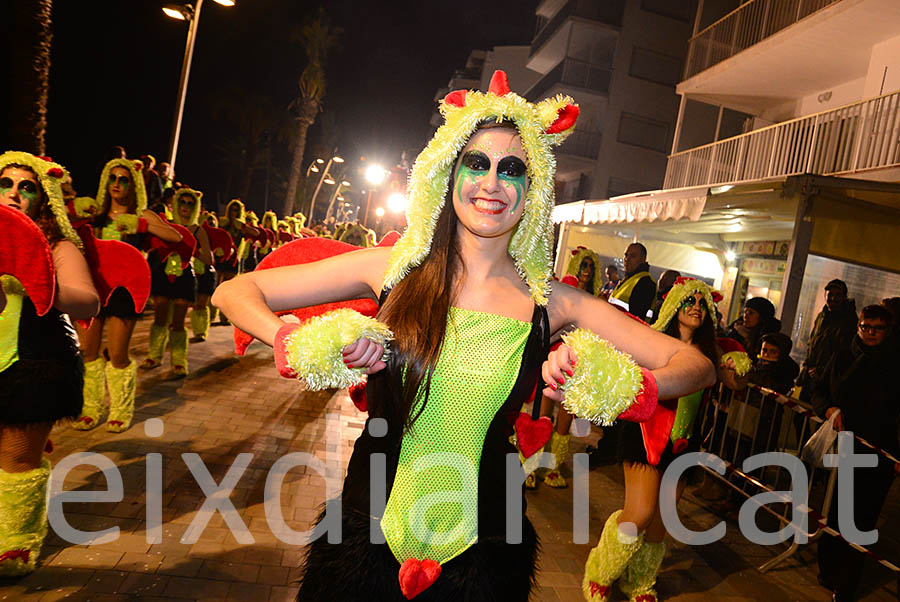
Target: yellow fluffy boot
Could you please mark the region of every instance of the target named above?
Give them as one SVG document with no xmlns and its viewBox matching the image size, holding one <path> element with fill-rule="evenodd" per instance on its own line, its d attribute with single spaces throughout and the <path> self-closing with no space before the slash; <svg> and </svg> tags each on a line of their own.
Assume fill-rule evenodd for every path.
<svg viewBox="0 0 900 602">
<path fill-rule="evenodd" d="M 571 436 L 568 434 L 562 435 L 554 431 L 551 438 L 551 452 L 555 458 L 555 467 L 544 476 L 544 482 L 548 485 L 555 488 L 564 488 L 568 485 L 567 481 L 560 472 L 560 468 L 567 458 L 569 453 L 569 444 Z"/>
<path fill-rule="evenodd" d="M 51 471 L 49 459 L 43 458 L 40 468 L 18 473 L 10 473 L 0 470 L 0 576 L 20 576 L 33 572 L 48 528 L 47 517 L 48 483 Z"/>
<path fill-rule="evenodd" d="M 122 432 L 130 427 L 133 417 L 134 410 L 137 366 L 132 359 L 128 366 L 121 368 L 115 368 L 110 361 L 106 367 L 106 374 L 110 396 L 110 410 L 107 425 L 107 431 L 116 433 Z"/>
<path fill-rule="evenodd" d="M 170 333 L 170 342 L 171 360 L 173 371 L 173 375 L 178 378 L 182 378 L 186 376 L 188 372 L 187 356 L 188 348 L 188 341 L 186 329 L 181 331 L 172 330 Z"/>
<path fill-rule="evenodd" d="M 624 572 L 632 557 L 639 549 L 643 542 L 643 533 L 632 535 L 626 533 L 618 526 L 618 518 L 622 511 L 618 510 L 611 515 L 606 522 L 598 544 L 590 553 L 586 564 L 582 587 L 585 599 L 590 602 L 607 602 L 610 598 L 611 585 Z"/>
<path fill-rule="evenodd" d="M 140 366 L 142 370 L 147 370 L 155 368 L 161 365 L 165 350 L 169 340 L 169 329 L 165 326 L 159 326 L 153 323 L 150 328 L 150 338 L 149 343 L 148 356 L 144 362 Z"/>
<path fill-rule="evenodd" d="M 101 356 L 95 360 L 85 363 L 85 367 L 83 391 L 83 407 L 79 418 L 72 423 L 73 428 L 80 430 L 89 430 L 95 428 L 99 423 L 104 412 L 106 396 L 105 359 Z"/>
<path fill-rule="evenodd" d="M 210 326 L 210 307 L 207 305 L 200 309 L 192 308 L 189 313 L 190 324 L 194 337 L 191 342 L 203 342 L 207 338 Z"/>
<path fill-rule="evenodd" d="M 620 580 L 620 587 L 623 593 L 629 596 L 630 602 L 658 602 L 658 596 L 654 588 L 659 570 L 665 555 L 666 547 L 665 542 L 652 542 L 644 541 L 641 547 L 632 557 Z"/>
</svg>

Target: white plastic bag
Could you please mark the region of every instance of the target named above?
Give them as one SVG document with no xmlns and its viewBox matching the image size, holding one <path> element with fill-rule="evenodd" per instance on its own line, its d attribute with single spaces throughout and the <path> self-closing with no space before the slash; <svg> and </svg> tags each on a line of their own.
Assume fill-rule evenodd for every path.
<svg viewBox="0 0 900 602">
<path fill-rule="evenodd" d="M 824 459 L 825 454 L 836 453 L 835 446 L 838 433 L 834 428 L 834 424 L 836 417 L 840 414 L 840 410 L 836 410 L 829 419 L 822 423 L 818 430 L 813 434 L 804 446 L 801 452 L 801 459 L 806 462 L 818 468 L 825 468 Z"/>
</svg>

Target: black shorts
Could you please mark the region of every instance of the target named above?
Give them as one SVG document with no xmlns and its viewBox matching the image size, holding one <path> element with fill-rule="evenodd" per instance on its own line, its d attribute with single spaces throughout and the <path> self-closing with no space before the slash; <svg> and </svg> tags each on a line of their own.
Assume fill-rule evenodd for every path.
<svg viewBox="0 0 900 602">
<path fill-rule="evenodd" d="M 165 272 L 165 262 L 161 261 L 157 253 L 152 253 L 147 257 L 151 270 L 151 295 L 160 296 L 172 299 L 180 299 L 190 302 L 195 302 L 197 293 L 197 280 L 190 263 L 184 270 L 182 275 L 172 280 Z"/>
<path fill-rule="evenodd" d="M 211 266 L 206 266 L 206 270 L 203 274 L 197 275 L 197 295 L 212 295 L 215 289 L 216 283 L 216 270 Z"/>
<path fill-rule="evenodd" d="M 117 287 L 111 296 L 107 305 L 102 308 L 98 314 L 98 318 L 115 317 L 123 319 L 136 320 L 140 319 L 141 315 L 135 311 L 133 298 L 127 289 L 121 287 Z"/>
</svg>

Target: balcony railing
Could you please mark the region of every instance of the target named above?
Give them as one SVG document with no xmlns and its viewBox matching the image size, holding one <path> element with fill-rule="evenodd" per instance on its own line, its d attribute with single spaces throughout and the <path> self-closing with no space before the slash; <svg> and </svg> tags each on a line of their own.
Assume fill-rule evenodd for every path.
<svg viewBox="0 0 900 602">
<path fill-rule="evenodd" d="M 671 155 L 668 160 L 664 189 L 754 181 L 771 177 L 803 174 L 836 175 L 892 166 L 900 165 L 900 91 L 839 108 L 784 122 L 745 134 Z"/>
<path fill-rule="evenodd" d="M 531 45 L 530 55 L 534 55 L 549 38 L 553 33 L 557 31 L 562 23 L 571 16 L 575 16 L 616 26 L 621 26 L 624 7 L 624 0 L 607 0 L 601 3 L 594 0 L 569 0 L 546 24 L 537 31 Z"/>
<path fill-rule="evenodd" d="M 581 60 L 566 58 L 545 75 L 528 90 L 525 95 L 528 100 L 535 101 L 543 97 L 548 90 L 557 83 L 573 86 L 600 93 L 608 93 L 612 73 L 610 70 Z"/>
<path fill-rule="evenodd" d="M 689 43 L 689 51 L 685 71 L 685 80 L 715 65 L 756 44 L 804 18 L 842 0 L 750 0 L 694 36 Z"/>
</svg>

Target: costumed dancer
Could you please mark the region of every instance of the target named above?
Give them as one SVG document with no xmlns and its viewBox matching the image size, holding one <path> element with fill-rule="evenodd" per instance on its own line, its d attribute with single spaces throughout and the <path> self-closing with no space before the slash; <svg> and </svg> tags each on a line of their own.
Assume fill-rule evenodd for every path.
<svg viewBox="0 0 900 602">
<path fill-rule="evenodd" d="M 643 419 L 655 408 L 654 383 L 665 397 L 677 396 L 712 383 L 714 370 L 698 351 L 634 322 L 603 301 L 551 283 L 551 265 L 554 158 L 551 149 L 570 134 L 579 109 L 563 96 L 533 104 L 510 92 L 504 73 L 496 72 L 488 93 L 454 91 L 440 105 L 446 121 L 419 157 L 409 179 L 408 229 L 394 246 L 364 249 L 312 263 L 250 272 L 218 288 L 213 300 L 239 328 L 274 347 L 281 374 L 299 376 L 312 388 L 356 385 L 367 372 L 368 425 L 356 442 L 341 496 L 327 506 L 341 515 L 342 541 L 334 544 L 321 537 L 310 545 L 298 600 L 399 601 L 416 598 L 426 601 L 528 600 L 534 578 L 538 537 L 523 513 L 505 514 L 506 454 L 516 452 L 508 440 L 522 404 L 535 389 L 552 334 L 573 323 L 580 328 L 544 363 L 543 377 L 550 391 L 596 420 L 611 420 L 628 409 Z M 377 321 L 344 310 L 299 324 L 285 324 L 271 311 L 355 298 L 381 299 Z M 370 495 L 370 458 L 386 458 L 388 500 Z M 618 385 L 592 396 L 589 382 L 615 373 Z M 458 494 L 448 503 L 434 506 L 427 501 L 448 490 Z M 506 539 L 507 520 L 522 536 L 520 545 Z M 419 470 L 436 453 L 447 461 Z M 631 353 L 644 370 L 612 345 Z"/>
<path fill-rule="evenodd" d="M 656 577 L 665 553 L 665 528 L 659 510 L 660 483 L 662 474 L 675 457 L 686 450 L 695 450 L 699 437 L 691 437 L 704 394 L 704 388 L 690 394 L 667 400 L 660 394 L 660 407 L 668 410 L 659 413 L 659 418 L 642 424 L 626 423 L 619 439 L 619 453 L 625 473 L 625 508 L 615 512 L 608 518 L 598 544 L 591 552 L 586 563 L 583 590 L 586 599 L 592 602 L 609 600 L 611 584 L 619 578 L 620 588 L 632 602 L 656 602 L 658 598 L 655 589 Z M 661 307 L 659 317 L 652 328 L 699 350 L 718 367 L 718 376 L 728 387 L 736 390 L 744 387 L 739 378 L 748 371 L 750 366 L 746 353 L 732 352 L 724 355 L 717 342 L 713 317 L 716 302 L 723 298 L 702 281 L 681 276 L 667 294 Z M 676 492 L 676 504 L 682 490 L 681 483 Z"/>
<path fill-rule="evenodd" d="M 194 265 L 212 265 L 213 259 L 206 232 L 198 223 L 202 193 L 184 186 L 173 194 L 172 205 L 174 224 L 183 228 L 182 241 L 193 239 L 196 243 L 180 252 L 173 249 L 159 249 L 151 251 L 148 255 L 152 278 L 151 292 L 154 302 L 154 321 L 150 328 L 148 356 L 140 366 L 141 370 L 149 370 L 161 366 L 167 346 L 171 353 L 172 375 L 177 378 L 184 378 L 188 372 L 187 360 L 188 342 L 185 320 L 189 305 L 198 303 L 198 279 L 191 263 L 191 256 L 195 256 Z M 206 312 L 208 329 L 208 308 L 203 304 Z M 206 295 L 207 301 L 212 292 Z"/>
<path fill-rule="evenodd" d="M 217 276 L 216 286 L 233 278 L 239 273 L 243 272 L 243 258 L 248 252 L 248 247 L 252 242 L 253 237 L 258 236 L 258 230 L 246 224 L 246 212 L 243 202 L 239 199 L 232 199 L 226 206 L 224 214 L 218 219 L 219 227 L 225 230 L 231 238 L 236 252 L 229 257 L 218 258 L 215 265 Z M 220 315 L 221 323 L 228 323 L 224 315 Z"/>
<path fill-rule="evenodd" d="M 376 244 L 374 231 L 370 230 L 359 224 L 353 223 L 347 223 L 344 228 L 340 236 L 337 240 L 356 246 L 364 248 L 372 247 Z"/>
<path fill-rule="evenodd" d="M 267 243 L 268 239 L 264 230 L 259 224 L 259 219 L 255 212 L 251 210 L 245 212 L 246 225 L 254 230 L 255 233 L 250 237 L 245 236 L 243 243 L 244 245 L 243 250 L 239 249 L 241 265 L 241 273 L 254 271 L 259 262 L 260 257 L 259 250 Z"/>
<path fill-rule="evenodd" d="M 142 307 L 136 307 L 132 292 L 121 286 L 116 288 L 106 300 L 97 318 L 86 328 L 77 326 L 81 349 L 85 364 L 84 404 L 81 416 L 71 425 L 78 430 L 90 430 L 98 425 L 104 410 L 107 388 L 109 393 L 109 415 L 106 428 L 110 432 L 122 432 L 130 426 L 134 410 L 137 365 L 132 359 L 129 352 L 132 333 Z M 94 236 L 99 239 L 123 241 L 140 250 L 146 248 L 149 237 L 172 243 L 180 241 L 181 235 L 156 214 L 147 209 L 147 199 L 140 163 L 125 159 L 113 159 L 106 164 L 101 174 L 96 201 L 99 208 L 92 222 Z M 101 351 L 105 326 L 107 335 L 106 348 Z"/>
<path fill-rule="evenodd" d="M 50 460 L 42 456 L 53 424 L 63 418 L 75 418 L 81 413 L 84 368 L 72 327 L 63 314 L 68 314 L 74 319 L 91 319 L 100 309 L 100 300 L 81 250 L 82 242 L 68 220 L 61 185 L 68 175 L 58 163 L 23 152 L 6 152 L 0 156 L 0 576 L 20 576 L 34 571 L 48 527 L 47 512 Z"/>
<path fill-rule="evenodd" d="M 201 227 L 205 230 L 213 255 L 215 265 L 225 264 L 232 266 L 236 265 L 236 250 L 232 239 L 228 232 L 218 227 L 218 219 L 217 214 L 203 210 L 200 216 Z M 198 298 L 207 295 L 206 300 L 209 312 L 205 319 L 205 330 L 202 322 L 203 318 L 197 318 L 196 324 L 193 311 L 190 314 L 192 327 L 195 337 L 204 340 L 208 334 L 209 325 L 216 319 L 217 309 L 209 303 L 209 298 L 215 289 L 218 278 L 218 273 L 216 268 L 210 265 L 207 270 L 198 281 Z"/>
<path fill-rule="evenodd" d="M 260 260 L 266 256 L 280 245 L 280 242 L 277 235 L 278 229 L 278 219 L 276 214 L 271 210 L 267 210 L 263 215 L 260 225 L 260 228 L 266 236 L 265 242 L 260 244 L 258 253 Z"/>
</svg>

